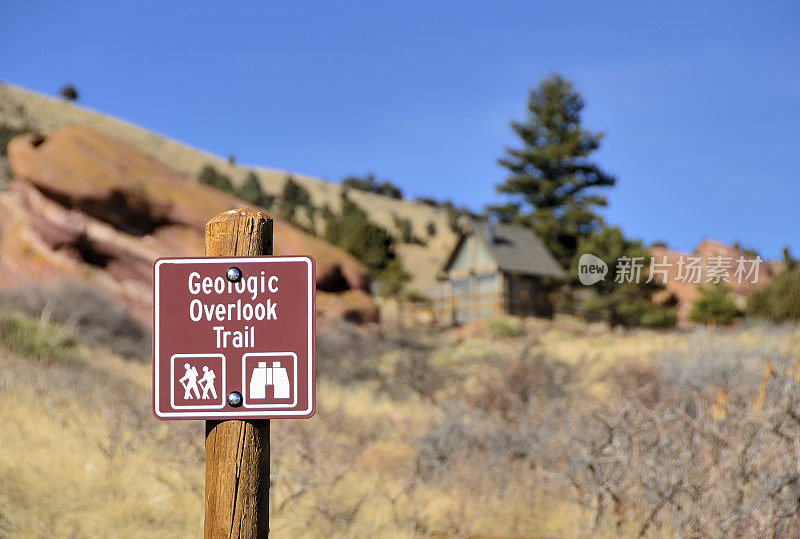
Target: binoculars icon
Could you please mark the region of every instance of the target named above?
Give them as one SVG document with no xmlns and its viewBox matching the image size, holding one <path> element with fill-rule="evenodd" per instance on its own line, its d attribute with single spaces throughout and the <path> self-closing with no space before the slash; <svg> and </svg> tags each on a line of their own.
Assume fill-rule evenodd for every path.
<svg viewBox="0 0 800 539">
<path fill-rule="evenodd" d="M 267 386 L 272 386 L 274 399 L 285 399 L 290 398 L 290 385 L 286 369 L 282 367 L 280 362 L 273 362 L 272 367 L 267 367 L 267 362 L 258 362 L 258 366 L 253 371 L 249 385 L 250 393 L 250 398 L 259 399 L 266 398 L 266 390 Z"/>
</svg>

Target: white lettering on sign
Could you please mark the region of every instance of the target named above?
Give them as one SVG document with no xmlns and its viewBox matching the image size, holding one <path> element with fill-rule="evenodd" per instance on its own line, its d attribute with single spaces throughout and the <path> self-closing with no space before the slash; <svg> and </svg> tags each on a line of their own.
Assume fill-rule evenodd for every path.
<svg viewBox="0 0 800 539">
<path fill-rule="evenodd" d="M 272 301 L 272 297 L 265 300 L 265 301 L 254 304 L 247 302 L 243 303 L 241 298 L 234 303 L 220 304 L 206 304 L 197 299 L 190 301 L 189 312 L 190 319 L 195 322 L 205 319 L 207 321 L 215 320 L 220 322 L 233 321 L 249 321 L 254 319 L 260 321 L 277 320 L 277 303 Z"/>
<path fill-rule="evenodd" d="M 224 277 L 201 276 L 198 272 L 189 273 L 187 285 L 189 293 L 196 296 L 206 296 L 226 294 L 246 294 L 246 298 L 227 303 L 206 302 L 199 298 L 193 299 L 189 305 L 189 318 L 196 323 L 202 320 L 219 322 L 264 321 L 277 320 L 277 302 L 272 298 L 263 296 L 278 293 L 278 276 L 267 276 L 263 270 L 260 275 L 246 277 L 235 283 L 230 282 Z M 245 326 L 243 331 L 226 330 L 224 326 L 212 326 L 216 338 L 217 348 L 253 348 L 255 344 L 254 326 Z"/>
<path fill-rule="evenodd" d="M 228 331 L 222 326 L 215 326 L 212 328 L 216 334 L 216 345 L 218 349 L 224 348 L 228 348 L 230 339 L 230 345 L 234 348 L 249 348 L 255 345 L 254 327 L 245 326 L 244 331 Z"/>
<path fill-rule="evenodd" d="M 209 276 L 203 277 L 197 272 L 190 273 L 188 280 L 188 290 L 193 295 L 197 295 L 201 294 L 210 295 L 213 293 L 220 294 L 226 293 L 231 294 L 235 292 L 241 294 L 247 291 L 251 296 L 251 300 L 255 300 L 260 295 L 278 292 L 278 277 L 274 276 L 266 277 L 265 272 L 261 271 L 259 276 L 250 276 L 242 279 L 236 283 L 232 283 L 224 277 L 218 276 L 214 278 Z"/>
</svg>

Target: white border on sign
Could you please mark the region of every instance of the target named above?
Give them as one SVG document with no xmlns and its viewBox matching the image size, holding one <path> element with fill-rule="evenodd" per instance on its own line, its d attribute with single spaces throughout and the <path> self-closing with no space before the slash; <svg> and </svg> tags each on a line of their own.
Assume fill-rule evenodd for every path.
<svg viewBox="0 0 800 539">
<path fill-rule="evenodd" d="M 313 371 L 312 367 L 313 357 L 313 288 L 312 261 L 307 257 L 300 256 L 288 257 L 270 257 L 248 257 L 173 259 L 162 259 L 155 262 L 154 288 L 155 292 L 154 307 L 154 410 L 157 417 L 166 418 L 177 417 L 196 418 L 201 414 L 204 418 L 227 417 L 245 418 L 272 417 L 305 417 L 313 411 L 313 397 L 312 393 L 313 379 Z M 307 266 L 308 299 L 307 310 L 307 366 L 308 378 L 307 382 L 308 406 L 305 410 L 277 410 L 227 411 L 223 412 L 198 410 L 190 412 L 164 412 L 160 410 L 159 391 L 160 352 L 159 347 L 159 310 L 160 292 L 159 271 L 160 265 L 171 264 L 202 264 L 221 263 L 225 264 L 246 263 L 265 263 L 273 263 L 288 262 L 304 262 Z"/>
<path fill-rule="evenodd" d="M 297 354 L 290 352 L 271 352 L 267 353 L 247 353 L 242 356 L 242 380 L 243 406 L 246 408 L 251 408 L 265 410 L 276 408 L 290 408 L 296 406 L 298 401 L 297 380 Z M 287 403 L 265 404 L 248 404 L 247 399 L 249 386 L 246 380 L 246 359 L 253 356 L 266 357 L 270 357 L 291 356 L 293 363 L 293 401 L 291 404 Z"/>
<path fill-rule="evenodd" d="M 206 354 L 175 354 L 170 357 L 171 366 L 170 364 L 171 384 L 170 390 L 171 398 L 171 405 L 173 408 L 205 410 L 210 409 L 219 409 L 225 407 L 225 400 L 227 395 L 226 390 L 226 383 L 225 379 L 226 373 L 226 359 L 224 355 L 220 353 L 210 353 Z M 222 369 L 220 393 L 219 398 L 220 404 L 198 405 L 175 405 L 175 360 L 185 358 L 190 359 L 199 357 L 220 357 L 222 360 Z"/>
</svg>

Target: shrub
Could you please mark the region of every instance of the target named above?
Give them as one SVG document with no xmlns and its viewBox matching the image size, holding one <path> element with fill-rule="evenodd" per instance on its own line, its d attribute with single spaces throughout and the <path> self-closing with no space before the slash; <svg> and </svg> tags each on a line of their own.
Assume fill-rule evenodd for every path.
<svg viewBox="0 0 800 539">
<path fill-rule="evenodd" d="M 280 213 L 283 217 L 291 222 L 295 222 L 295 216 L 296 210 L 300 207 L 311 208 L 311 201 L 310 196 L 307 190 L 296 182 L 290 174 L 285 184 L 278 209 Z"/>
<path fill-rule="evenodd" d="M 75 339 L 94 346 L 103 346 L 126 358 L 147 359 L 150 354 L 150 331 L 131 317 L 108 296 L 97 288 L 82 283 L 66 282 L 56 286 L 27 288 L 23 291 L 4 292 L 0 298 L 0 303 L 4 308 L 21 312 L 33 317 L 38 317 L 66 326 Z"/>
<path fill-rule="evenodd" d="M 76 101 L 79 96 L 78 92 L 75 86 L 71 84 L 65 84 L 59 91 L 59 95 L 64 99 L 68 101 Z"/>
<path fill-rule="evenodd" d="M 399 258 L 393 257 L 388 260 L 385 267 L 376 272 L 376 278 L 378 286 L 378 294 L 384 296 L 391 296 L 400 292 L 405 284 L 411 279 L 411 275 L 405 271 L 402 263 Z"/>
<path fill-rule="evenodd" d="M 466 403 L 480 410 L 482 414 L 498 414 L 506 420 L 511 420 L 525 414 L 527 406 L 534 401 L 539 404 L 558 399 L 568 390 L 577 369 L 560 361 L 541 354 L 535 354 L 529 357 L 496 358 L 490 371 L 480 376 L 480 383 L 464 383 L 463 398 Z"/>
<path fill-rule="evenodd" d="M 705 324 L 722 325 L 729 325 L 742 314 L 730 296 L 730 291 L 729 287 L 722 285 L 716 285 L 711 287 L 706 287 L 702 292 L 702 296 L 692 304 L 689 315 L 691 320 Z"/>
<path fill-rule="evenodd" d="M 19 129 L 7 126 L 8 125 L 0 125 L 0 156 L 4 156 L 7 155 L 7 146 L 11 139 L 23 133 L 28 132 L 24 129 Z"/>
<path fill-rule="evenodd" d="M 324 235 L 325 240 L 340 247 L 362 261 L 372 270 L 384 268 L 390 256 L 390 247 L 392 243 L 392 236 L 383 228 L 369 220 L 367 214 L 357 205 L 351 201 L 345 191 L 342 195 L 342 202 L 341 213 L 330 218 L 327 223 Z"/>
<path fill-rule="evenodd" d="M 411 219 L 398 216 L 394 214 L 392 215 L 395 226 L 399 233 L 399 239 L 402 243 L 409 244 L 423 245 L 427 244 L 424 240 L 413 234 Z"/>
<path fill-rule="evenodd" d="M 764 318 L 779 323 L 787 321 L 800 321 L 800 266 L 779 274 L 768 284 L 750 295 L 747 306 L 747 315 L 758 318 Z"/>
<path fill-rule="evenodd" d="M 409 290 L 405 295 L 406 300 L 413 304 L 423 304 L 427 305 L 431 304 L 431 300 L 429 297 L 418 290 Z"/>
<path fill-rule="evenodd" d="M 201 171 L 198 177 L 199 182 L 216 188 L 229 193 L 236 193 L 232 182 L 228 176 L 219 172 L 212 165 L 206 165 Z"/>
<path fill-rule="evenodd" d="M 251 170 L 248 174 L 244 182 L 237 192 L 237 195 L 244 200 L 252 204 L 268 209 L 272 206 L 275 197 L 263 192 L 261 185 L 256 175 Z"/>
<path fill-rule="evenodd" d="M 396 353 L 388 354 L 382 357 L 381 375 L 379 381 L 378 390 L 397 400 L 405 400 L 412 394 L 416 394 L 423 398 L 432 397 L 449 382 L 453 380 L 457 375 L 452 368 L 435 364 L 431 361 L 430 350 L 423 347 L 415 348 L 409 347 Z"/>
<path fill-rule="evenodd" d="M 619 227 L 604 227 L 590 235 L 582 237 L 579 241 L 577 253 L 569 270 L 570 276 L 573 280 L 577 280 L 579 267 L 579 255 L 589 253 L 598 257 L 610 264 L 609 273 L 605 279 L 591 286 L 598 295 L 585 308 L 594 314 L 603 314 L 612 326 L 663 328 L 672 327 L 677 320 L 676 301 L 671 301 L 660 305 L 653 302 L 653 293 L 664 288 L 653 281 L 647 282 L 647 266 L 642 267 L 639 279 L 617 279 L 617 272 L 623 270 L 615 262 L 624 259 L 643 261 L 647 259 L 647 253 L 640 240 L 627 238 Z"/>
<path fill-rule="evenodd" d="M 365 331 L 340 319 L 319 329 L 316 341 L 316 346 L 318 357 L 324 357 L 326 361 L 320 361 L 317 367 L 317 375 L 343 385 L 348 385 L 367 380 L 377 380 L 380 375 L 376 358 L 387 350 L 386 342 L 375 332 Z"/>
<path fill-rule="evenodd" d="M 638 327 L 657 329 L 666 329 L 674 326 L 677 320 L 677 311 L 673 305 L 659 305 L 652 302 L 650 298 L 641 296 L 632 289 L 623 288 L 606 298 L 605 305 L 610 311 L 609 321 L 612 325 L 620 325 L 627 328 Z"/>
<path fill-rule="evenodd" d="M 343 187 L 351 188 L 381 195 L 396 199 L 403 199 L 403 192 L 398 186 L 387 180 L 382 182 L 378 182 L 376 177 L 373 173 L 369 173 L 363 177 L 359 177 L 354 175 L 348 176 L 342 180 Z"/>
<path fill-rule="evenodd" d="M 642 327 L 654 329 L 668 329 L 674 327 L 677 321 L 677 311 L 673 308 L 668 308 L 661 306 L 655 306 L 655 308 L 648 309 L 643 312 L 639 321 L 641 326 Z"/>
<path fill-rule="evenodd" d="M 414 201 L 424 204 L 428 206 L 445 210 L 447 214 L 449 227 L 453 232 L 458 232 L 459 228 L 458 221 L 463 216 L 467 216 L 473 219 L 477 219 L 481 216 L 472 211 L 467 206 L 457 206 L 450 200 L 441 201 L 431 197 L 416 197 Z M 434 231 L 435 233 L 435 224 Z"/>
<path fill-rule="evenodd" d="M 428 235 L 432 237 L 436 235 L 436 231 L 437 231 L 435 223 L 431 221 L 429 221 L 426 226 L 426 228 Z"/>
<path fill-rule="evenodd" d="M 401 242 L 407 244 L 412 243 L 412 229 L 410 220 L 406 218 L 398 217 L 397 215 L 393 214 L 394 223 L 398 230 L 400 234 L 400 238 Z"/>
<path fill-rule="evenodd" d="M 40 359 L 58 359 L 72 361 L 78 357 L 79 350 L 74 339 L 67 332 L 40 319 L 31 318 L 19 312 L 0 311 L 0 339 L 8 349 L 20 355 Z"/>
<path fill-rule="evenodd" d="M 434 473 L 446 473 L 449 462 L 458 454 L 467 450 L 481 448 L 481 442 L 471 425 L 466 424 L 462 413 L 457 412 L 446 415 L 443 419 L 432 425 L 426 433 L 417 440 L 417 470 L 419 474 L 426 477 Z"/>
<path fill-rule="evenodd" d="M 502 317 L 498 318 L 491 318 L 487 320 L 485 324 L 486 330 L 491 337 L 499 338 L 516 337 L 522 334 L 522 327 L 518 320 L 506 317 Z"/>
<path fill-rule="evenodd" d="M 379 284 L 378 290 L 381 295 L 392 295 L 400 291 L 405 283 L 410 279 L 410 275 L 405 271 L 400 260 L 396 256 L 394 250 L 394 239 L 384 228 L 371 221 L 365 211 L 349 199 L 346 190 L 342 195 L 342 207 L 340 215 L 331 215 L 326 224 L 324 236 L 325 240 L 345 250 L 366 264 Z"/>
</svg>

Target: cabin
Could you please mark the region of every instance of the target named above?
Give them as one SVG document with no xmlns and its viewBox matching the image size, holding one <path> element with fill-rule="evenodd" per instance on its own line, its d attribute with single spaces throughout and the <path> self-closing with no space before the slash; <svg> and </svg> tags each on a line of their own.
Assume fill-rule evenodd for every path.
<svg viewBox="0 0 800 539">
<path fill-rule="evenodd" d="M 548 250 L 531 229 L 520 226 L 489 223 L 469 218 L 459 220 L 460 235 L 437 277 L 441 284 L 440 292 L 434 303 L 434 311 L 437 322 L 444 324 L 456 324 L 478 319 L 504 315 L 552 317 L 553 311 L 552 296 L 544 284 L 551 280 L 564 278 L 564 271 Z"/>
</svg>

